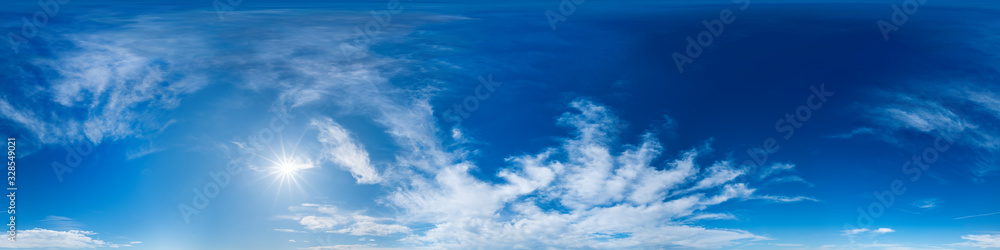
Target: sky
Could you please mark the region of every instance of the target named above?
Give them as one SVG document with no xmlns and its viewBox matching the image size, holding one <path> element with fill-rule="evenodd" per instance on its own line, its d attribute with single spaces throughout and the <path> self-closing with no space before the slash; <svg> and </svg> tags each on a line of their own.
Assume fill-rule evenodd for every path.
<svg viewBox="0 0 1000 250">
<path fill-rule="evenodd" d="M 990 1 L 766 1 L 760 0 L 638 1 L 277 1 L 235 0 L 147 1 L 48 0 L 5 3 L 0 16 L 0 133 L 16 142 L 16 241 L 0 240 L 0 248 L 31 249 L 649 249 L 1000 249 L 1000 112 L 1000 5 Z"/>
</svg>

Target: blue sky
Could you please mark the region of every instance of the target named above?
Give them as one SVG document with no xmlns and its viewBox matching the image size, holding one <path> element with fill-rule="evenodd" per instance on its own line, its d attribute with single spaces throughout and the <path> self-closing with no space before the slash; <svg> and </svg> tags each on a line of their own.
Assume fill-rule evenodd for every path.
<svg viewBox="0 0 1000 250">
<path fill-rule="evenodd" d="M 17 139 L 17 242 L 0 241 L 3 248 L 267 249 L 499 248 L 840 249 L 976 249 L 1000 247 L 1000 178 L 1000 89 L 999 6 L 992 2 L 822 1 L 641 1 L 433 2 L 411 1 L 320 2 L 230 1 L 137 2 L 76 0 L 40 6 L 33 2 L 15 3 L 0 11 L 0 25 L 8 36 L 0 38 L 0 132 Z M 916 6 L 902 22 L 893 6 Z M 893 24 L 894 30 L 883 32 L 880 20 Z M 48 19 L 27 26 L 34 14 Z M 680 65 L 677 54 L 690 58 Z"/>
</svg>

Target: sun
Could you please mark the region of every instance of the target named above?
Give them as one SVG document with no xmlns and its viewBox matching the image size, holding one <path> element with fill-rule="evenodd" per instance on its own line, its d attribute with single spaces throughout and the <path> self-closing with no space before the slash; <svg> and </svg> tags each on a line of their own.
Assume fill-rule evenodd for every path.
<svg viewBox="0 0 1000 250">
<path fill-rule="evenodd" d="M 301 177 L 300 175 L 303 171 L 314 167 L 314 163 L 306 157 L 298 156 L 285 155 L 277 157 L 277 159 L 272 161 L 271 174 L 275 176 L 275 180 L 279 185 L 279 189 L 286 184 L 296 184 Z"/>
<path fill-rule="evenodd" d="M 280 159 L 274 167 L 275 173 L 282 175 L 292 175 L 296 174 L 300 170 L 310 168 L 309 164 L 304 163 L 300 163 L 301 159 Z"/>
<path fill-rule="evenodd" d="M 277 172 L 284 175 L 289 174 L 293 174 L 296 172 L 297 168 L 294 164 L 289 163 L 285 163 L 283 164 L 279 164 L 279 165 L 275 167 L 277 168 Z"/>
<path fill-rule="evenodd" d="M 271 165 L 264 168 L 267 174 L 261 178 L 273 177 L 268 189 L 277 186 L 277 194 L 291 192 L 302 189 L 300 182 L 309 185 L 303 178 L 303 175 L 310 171 L 312 168 L 316 167 L 316 163 L 306 152 L 296 152 L 299 145 L 295 144 L 289 149 L 285 148 L 284 142 L 281 142 L 280 151 L 271 150 L 272 157 L 262 157 Z"/>
</svg>

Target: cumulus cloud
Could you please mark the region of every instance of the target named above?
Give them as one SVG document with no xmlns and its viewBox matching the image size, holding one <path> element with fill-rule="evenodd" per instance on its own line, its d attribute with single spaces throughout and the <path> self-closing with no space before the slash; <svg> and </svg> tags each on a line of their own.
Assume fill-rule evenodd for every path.
<svg viewBox="0 0 1000 250">
<path fill-rule="evenodd" d="M 340 223 L 337 219 L 333 217 L 315 216 L 303 216 L 299 221 L 300 224 L 311 230 L 318 230 L 329 229 L 339 224 Z"/>
<path fill-rule="evenodd" d="M 334 163 L 348 170 L 357 181 L 357 183 L 368 184 L 381 182 L 381 178 L 374 166 L 371 163 L 368 152 L 352 136 L 350 132 L 334 121 L 329 118 L 312 119 L 311 125 L 320 131 L 317 139 L 325 146 L 321 149 L 326 157 Z"/>
</svg>

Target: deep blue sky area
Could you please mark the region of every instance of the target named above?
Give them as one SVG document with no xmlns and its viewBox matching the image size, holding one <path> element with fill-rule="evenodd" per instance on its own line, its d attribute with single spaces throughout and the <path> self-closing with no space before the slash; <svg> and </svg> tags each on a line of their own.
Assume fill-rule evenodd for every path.
<svg viewBox="0 0 1000 250">
<path fill-rule="evenodd" d="M 1000 5 L 991 1 L 574 1 L 129 1 L 4 2 L 0 15 L 0 132 L 16 141 L 16 241 L 0 240 L 0 248 L 29 249 L 129 248 L 140 249 L 704 249 L 1000 249 L 1000 140 Z"/>
</svg>

